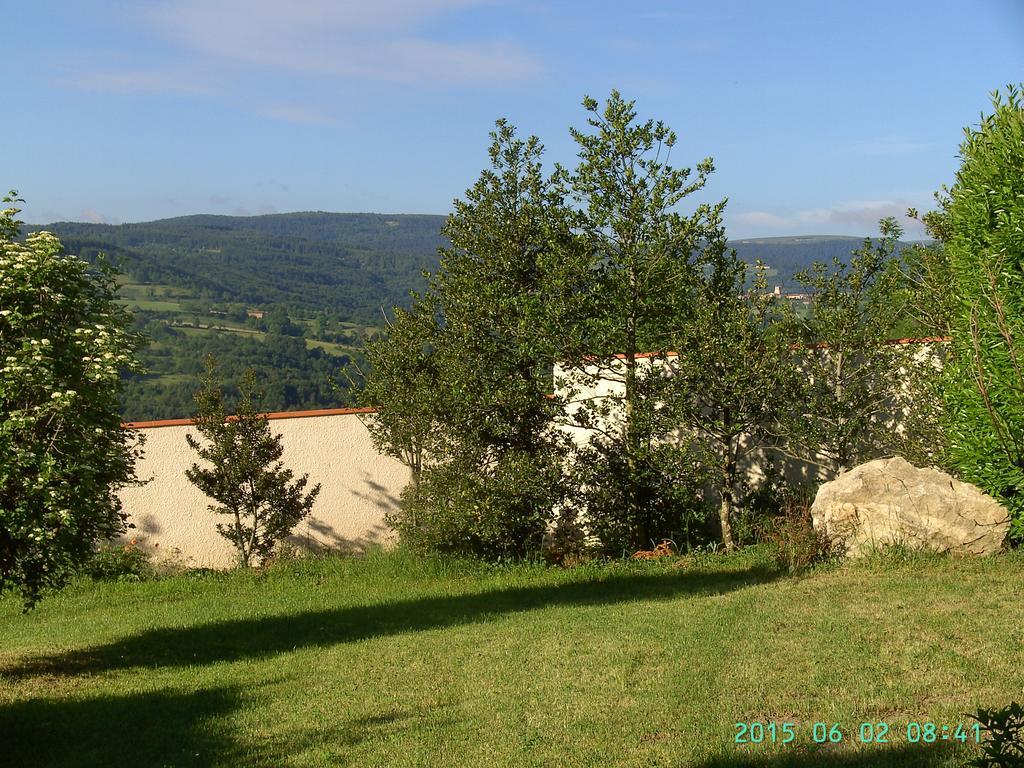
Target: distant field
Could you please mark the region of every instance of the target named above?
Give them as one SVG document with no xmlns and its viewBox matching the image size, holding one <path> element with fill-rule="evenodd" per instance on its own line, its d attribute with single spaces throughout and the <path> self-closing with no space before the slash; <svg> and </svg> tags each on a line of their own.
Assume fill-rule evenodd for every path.
<svg viewBox="0 0 1024 768">
<path fill-rule="evenodd" d="M 1020 553 L 976 560 L 938 558 L 892 559 L 823 569 L 801 579 L 780 574 L 758 549 L 732 556 L 649 563 L 628 562 L 563 569 L 528 566 L 493 567 L 376 554 L 364 559 L 325 558 L 283 563 L 267 571 L 187 575 L 141 583 L 77 583 L 24 616 L 16 599 L 0 599 L 0 723 L 4 766 L 438 766 L 505 768 L 524 766 L 868 767 L 959 767 L 974 748 L 957 742 L 907 743 L 908 722 L 969 723 L 964 713 L 1020 700 L 1024 649 L 1019 607 L 1024 561 Z M 797 737 L 789 744 L 734 744 L 738 722 L 792 723 Z M 811 734 L 816 723 L 839 724 L 841 744 L 816 745 Z M 860 743 L 860 723 L 889 725 L 888 744 Z"/>
<path fill-rule="evenodd" d="M 307 348 L 320 348 L 332 354 L 338 355 L 351 354 L 355 348 L 351 346 L 330 342 L 322 341 L 311 339 L 306 339 Z"/>
</svg>

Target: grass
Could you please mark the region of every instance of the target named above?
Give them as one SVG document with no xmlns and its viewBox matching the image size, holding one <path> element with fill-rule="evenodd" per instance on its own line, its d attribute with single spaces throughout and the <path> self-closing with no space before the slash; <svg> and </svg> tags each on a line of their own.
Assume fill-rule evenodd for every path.
<svg viewBox="0 0 1024 768">
<path fill-rule="evenodd" d="M 907 744 L 908 721 L 963 722 L 965 712 L 1021 699 L 1024 639 L 1020 600 L 1024 558 L 1018 554 L 972 560 L 904 556 L 822 569 L 797 579 L 776 572 L 763 552 L 754 549 L 736 556 L 707 556 L 682 562 L 616 563 L 557 569 L 531 565 L 496 567 L 376 553 L 361 559 L 317 558 L 281 563 L 263 572 L 190 574 L 140 583 L 77 582 L 24 616 L 12 596 L 0 601 L 0 724 L 5 766 L 686 766 L 722 768 L 729 766 L 959 766 L 971 750 L 958 744 Z M 734 745 L 735 721 L 795 722 L 798 739 L 789 745 Z M 889 746 L 857 744 L 857 726 L 866 721 L 891 724 Z M 813 745 L 810 730 L 816 721 L 841 723 L 846 739 L 838 746 Z"/>
<path fill-rule="evenodd" d="M 350 345 L 346 345 L 306 338 L 306 343 L 307 349 L 317 347 L 322 349 L 331 354 L 339 356 L 348 355 L 352 355 L 358 348 Z"/>
</svg>

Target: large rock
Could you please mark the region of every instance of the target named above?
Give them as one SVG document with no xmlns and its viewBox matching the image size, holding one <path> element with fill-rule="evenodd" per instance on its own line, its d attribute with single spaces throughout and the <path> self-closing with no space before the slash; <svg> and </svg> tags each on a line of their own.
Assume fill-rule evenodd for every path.
<svg viewBox="0 0 1024 768">
<path fill-rule="evenodd" d="M 1006 508 L 974 486 L 960 481 L 937 469 L 919 469 L 900 457 L 869 461 L 820 486 L 811 510 L 814 527 L 839 551 L 855 558 L 871 550 L 894 544 L 937 551 L 967 554 L 989 554 L 999 550 L 1009 528 L 1009 517 Z"/>
</svg>

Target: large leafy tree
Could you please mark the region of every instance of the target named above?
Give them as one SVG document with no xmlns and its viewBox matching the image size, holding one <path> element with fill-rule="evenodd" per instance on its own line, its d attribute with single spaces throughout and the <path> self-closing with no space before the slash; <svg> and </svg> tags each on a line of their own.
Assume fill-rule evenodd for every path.
<svg viewBox="0 0 1024 768">
<path fill-rule="evenodd" d="M 1020 87 L 1010 86 L 1005 95 L 994 94 L 992 113 L 983 116 L 977 128 L 967 128 L 960 152 L 962 163 L 935 219 L 948 261 L 954 296 L 959 300 L 952 326 L 952 356 L 945 368 L 945 400 L 948 417 L 948 459 L 966 480 L 976 484 L 1008 505 L 1012 514 L 1012 536 L 1024 539 L 1024 97 Z"/>
<path fill-rule="evenodd" d="M 578 284 L 568 274 L 563 250 L 555 246 L 573 240 L 563 217 L 567 215 L 540 169 L 541 146 L 537 138 L 518 139 L 512 126 L 502 120 L 491 135 L 490 166 L 456 206 L 444 229 L 452 247 L 442 250 L 439 268 L 410 312 L 398 312 L 389 338 L 370 349 L 371 372 L 366 393 L 380 409 L 373 428 L 380 446 L 414 466 L 416 480 L 405 492 L 401 511 L 393 521 L 406 541 L 436 549 L 498 557 L 521 556 L 538 550 L 562 490 L 563 437 L 548 428 L 560 404 L 551 398 L 551 366 L 562 341 L 553 329 L 564 323 L 562 296 L 573 296 Z"/>
<path fill-rule="evenodd" d="M 37 601 L 45 587 L 59 587 L 71 573 L 90 557 L 96 543 L 125 532 L 127 522 L 116 491 L 135 480 L 134 463 L 138 453 L 135 433 L 121 428 L 118 410 L 121 371 L 138 368 L 135 353 L 139 341 L 130 331 L 130 317 L 117 303 L 113 271 L 100 264 L 97 268 L 62 252 L 61 242 L 47 231 L 30 234 L 24 243 L 19 242 L 14 193 L 4 199 L 10 206 L 0 212 L 0 590 L 18 586 L 29 606 Z"/>
<path fill-rule="evenodd" d="M 582 102 L 589 115 L 587 129 L 570 129 L 579 149 L 579 163 L 573 172 L 559 168 L 556 176 L 560 191 L 579 213 L 573 224 L 590 258 L 594 300 L 586 310 L 588 355 L 575 357 L 565 383 L 569 392 L 609 388 L 608 397 L 582 400 L 573 411 L 579 425 L 604 432 L 596 441 L 608 443 L 600 453 L 615 458 L 616 471 L 604 474 L 620 490 L 610 505 L 607 492 L 597 494 L 606 499 L 603 510 L 590 503 L 587 516 L 614 514 L 622 519 L 628 546 L 644 546 L 665 533 L 662 504 L 653 502 L 657 489 L 644 479 L 663 474 L 651 465 L 663 451 L 656 447 L 666 435 L 658 419 L 651 417 L 654 401 L 651 389 L 658 386 L 657 360 L 663 361 L 675 338 L 674 331 L 687 321 L 694 282 L 696 254 L 715 234 L 722 205 L 701 204 L 689 216 L 679 212 L 678 205 L 703 188 L 714 167 L 711 158 L 703 159 L 694 169 L 674 167 L 667 162 L 678 137 L 660 121 L 638 121 L 634 105 L 614 90 L 603 107 L 589 97 Z M 596 489 L 602 481 L 599 475 L 589 484 Z"/>
</svg>

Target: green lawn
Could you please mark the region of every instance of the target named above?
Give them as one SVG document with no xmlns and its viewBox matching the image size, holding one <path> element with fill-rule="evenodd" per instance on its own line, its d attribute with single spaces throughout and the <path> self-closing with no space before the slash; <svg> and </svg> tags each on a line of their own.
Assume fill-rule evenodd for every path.
<svg viewBox="0 0 1024 768">
<path fill-rule="evenodd" d="M 915 558 L 827 568 L 798 579 L 778 573 L 758 550 L 729 558 L 712 556 L 676 563 L 624 563 L 567 569 L 522 566 L 503 568 L 375 554 L 363 559 L 326 558 L 283 563 L 263 573 L 193 574 L 135 584 L 79 582 L 24 616 L 13 596 L 0 600 L 0 766 L 478 766 L 848 766 L 954 766 L 971 752 L 956 743 L 907 744 L 907 721 L 956 724 L 978 706 L 995 707 L 1023 697 L 1024 639 L 1021 605 L 1024 557 L 1014 554 L 979 560 Z M 792 744 L 754 747 L 734 745 L 735 721 L 794 722 L 798 735 Z M 891 724 L 888 746 L 857 744 L 858 725 L 866 721 Z M 814 746 L 810 731 L 818 721 L 840 724 L 846 739 L 838 746 Z"/>
</svg>

